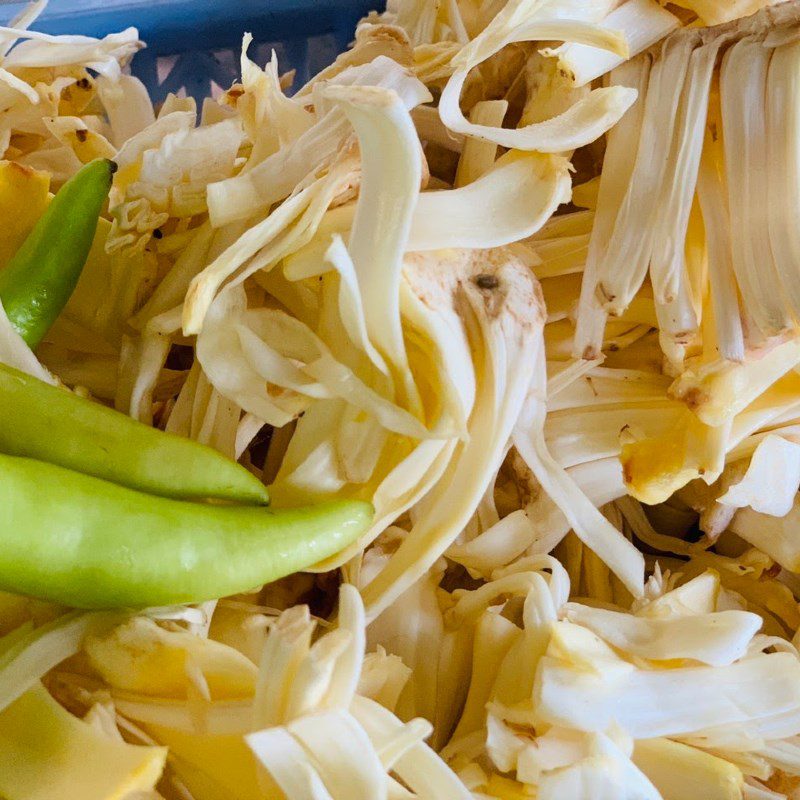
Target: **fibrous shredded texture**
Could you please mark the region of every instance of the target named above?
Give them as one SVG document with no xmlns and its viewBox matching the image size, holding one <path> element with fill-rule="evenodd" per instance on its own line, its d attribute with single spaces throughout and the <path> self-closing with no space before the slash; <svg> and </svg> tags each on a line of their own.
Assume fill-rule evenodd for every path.
<svg viewBox="0 0 800 800">
<path fill-rule="evenodd" d="M 142 44 L 134 28 L 99 39 L 36 33 L 39 0 L 0 31 L 0 269 L 18 249 L 57 189 L 87 161 L 111 157 L 119 166 L 86 268 L 68 306 L 34 353 L 20 339 L 0 306 L 0 362 L 124 412 L 145 423 L 210 445 L 259 476 L 277 508 L 345 498 L 372 502 L 374 522 L 359 540 L 309 571 L 197 606 L 82 612 L 11 594 L 0 594 L 0 795 L 7 800 L 484 800 L 798 800 L 800 789 L 800 228 L 800 4 L 760 1 L 394 0 L 359 23 L 352 47 L 304 86 L 292 86 L 275 54 L 263 68 L 248 56 L 252 36 L 243 36 L 240 81 L 202 104 L 172 94 L 158 107 L 126 67 Z"/>
</svg>

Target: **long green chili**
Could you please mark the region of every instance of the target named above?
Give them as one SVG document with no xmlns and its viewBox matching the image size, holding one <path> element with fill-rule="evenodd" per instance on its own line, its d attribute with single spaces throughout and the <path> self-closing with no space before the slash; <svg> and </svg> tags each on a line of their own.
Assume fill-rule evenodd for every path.
<svg viewBox="0 0 800 800">
<path fill-rule="evenodd" d="M 39 461 L 0 454 L 0 588 L 80 608 L 133 607 L 198 602 L 245 591 L 312 565 L 351 544 L 370 524 L 372 514 L 370 504 L 354 501 L 330 502 L 306 508 L 273 511 L 268 508 L 208 505 L 155 497 Z"/>
<path fill-rule="evenodd" d="M 48 384 L 10 367 L 0 364 L 0 452 L 42 460 L 142 491 L 174 498 L 217 498 L 249 503 L 266 504 L 269 498 L 266 487 L 246 469 L 211 448 L 190 440 L 149 427 L 107 407 Z"/>
<path fill-rule="evenodd" d="M 74 291 L 93 242 L 100 214 L 111 185 L 115 164 L 103 158 L 87 164 L 61 187 L 18 251 L 0 272 L 0 300 L 12 325 L 30 347 L 35 347 L 58 316 Z"/>
</svg>

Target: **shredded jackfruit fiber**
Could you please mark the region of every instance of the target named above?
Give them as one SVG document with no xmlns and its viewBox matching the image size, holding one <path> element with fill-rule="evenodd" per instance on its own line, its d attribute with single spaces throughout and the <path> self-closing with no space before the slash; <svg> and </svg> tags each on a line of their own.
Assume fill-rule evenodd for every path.
<svg viewBox="0 0 800 800">
<path fill-rule="evenodd" d="M 276 56 L 261 69 L 242 46 L 240 82 L 202 104 L 172 94 L 157 108 L 126 66 L 142 44 L 133 28 L 104 38 L 49 36 L 31 29 L 47 0 L 36 0 L 0 32 L 0 267 L 12 256 L 61 184 L 92 158 L 111 157 L 120 166 L 77 292 L 34 354 L 17 335 L 0 307 L 0 361 L 123 411 L 148 424 L 209 444 L 263 478 L 277 506 L 338 497 L 370 500 L 376 517 L 359 542 L 311 569 L 246 593 L 194 606 L 86 613 L 0 592 L 0 795 L 6 800 L 354 800 L 537 798 L 541 800 L 789 800 L 800 797 L 800 322 L 798 213 L 800 9 L 796 2 L 517 0 L 394 0 L 359 23 L 352 48 L 290 96 Z"/>
</svg>

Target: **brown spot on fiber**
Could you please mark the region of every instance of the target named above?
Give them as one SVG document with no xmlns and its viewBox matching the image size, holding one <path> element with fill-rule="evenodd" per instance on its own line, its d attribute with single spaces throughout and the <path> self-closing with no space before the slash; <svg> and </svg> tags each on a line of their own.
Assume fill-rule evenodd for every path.
<svg viewBox="0 0 800 800">
<path fill-rule="evenodd" d="M 690 410 L 695 411 L 705 404 L 709 402 L 710 398 L 707 392 L 705 392 L 699 388 L 695 387 L 688 390 L 682 398 L 684 402 Z"/>
<path fill-rule="evenodd" d="M 599 352 L 594 346 L 588 345 L 584 350 L 582 356 L 583 360 L 596 360 L 599 356 Z"/>
<path fill-rule="evenodd" d="M 480 274 L 474 279 L 475 283 L 480 289 L 489 290 L 493 290 L 499 287 L 500 282 L 497 276 L 490 274 Z"/>
<path fill-rule="evenodd" d="M 623 477 L 625 485 L 630 485 L 633 481 L 633 474 L 632 465 L 630 460 L 626 460 L 621 463 L 623 473 Z"/>
<path fill-rule="evenodd" d="M 782 568 L 780 564 L 775 563 L 767 569 L 762 573 L 761 580 L 770 579 L 776 578 L 780 573 Z"/>
<path fill-rule="evenodd" d="M 613 302 L 616 298 L 616 295 L 608 290 L 606 286 L 601 281 L 596 288 L 596 296 L 602 305 Z"/>
</svg>

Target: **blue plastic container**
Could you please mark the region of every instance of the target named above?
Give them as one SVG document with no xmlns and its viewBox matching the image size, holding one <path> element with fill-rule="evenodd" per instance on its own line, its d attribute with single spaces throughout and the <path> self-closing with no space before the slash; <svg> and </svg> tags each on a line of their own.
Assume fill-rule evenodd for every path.
<svg viewBox="0 0 800 800">
<path fill-rule="evenodd" d="M 281 71 L 298 70 L 294 86 L 300 86 L 311 76 L 330 63 L 352 40 L 356 22 L 370 10 L 383 6 L 382 0 L 51 0 L 48 8 L 34 25 L 34 29 L 53 34 L 79 34 L 99 36 L 134 25 L 148 46 L 133 59 L 132 72 L 145 82 L 155 102 L 182 88 L 199 100 L 211 93 L 213 84 L 226 89 L 237 78 L 242 34 L 247 30 L 255 37 L 250 52 L 252 58 L 263 65 L 274 47 Z M 5 3 L 0 0 L 0 20 L 4 24 L 27 4 L 20 2 Z"/>
</svg>

